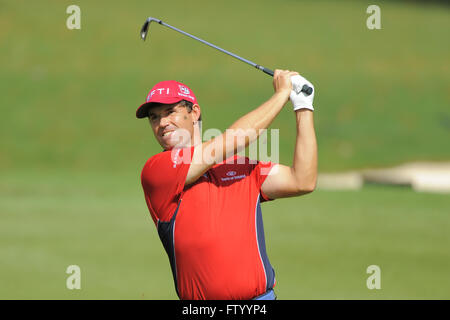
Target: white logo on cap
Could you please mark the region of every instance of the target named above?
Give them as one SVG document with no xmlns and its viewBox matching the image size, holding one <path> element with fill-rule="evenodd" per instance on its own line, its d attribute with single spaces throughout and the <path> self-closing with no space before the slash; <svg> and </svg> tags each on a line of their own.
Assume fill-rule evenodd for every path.
<svg viewBox="0 0 450 320">
<path fill-rule="evenodd" d="M 186 95 L 189 95 L 190 93 L 189 89 L 184 86 L 180 85 L 179 86 L 180 92 Z"/>
<path fill-rule="evenodd" d="M 161 94 L 159 95 L 163 94 L 164 89 L 167 92 L 164 94 L 169 95 L 170 91 L 170 88 L 157 88 L 159 89 L 155 89 L 150 92 L 147 98 L 147 103 L 155 93 Z"/>
</svg>

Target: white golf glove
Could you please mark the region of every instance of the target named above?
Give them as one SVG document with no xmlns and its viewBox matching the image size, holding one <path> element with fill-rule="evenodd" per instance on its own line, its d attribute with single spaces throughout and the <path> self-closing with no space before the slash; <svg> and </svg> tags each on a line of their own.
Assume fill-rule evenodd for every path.
<svg viewBox="0 0 450 320">
<path fill-rule="evenodd" d="M 293 90 L 291 91 L 290 98 L 294 108 L 294 111 L 305 108 L 314 111 L 313 102 L 315 91 L 314 86 L 306 79 L 299 75 L 296 75 L 291 77 L 292 84 Z M 301 92 L 302 88 L 306 84 L 313 89 L 312 95 L 307 95 L 303 92 Z"/>
</svg>

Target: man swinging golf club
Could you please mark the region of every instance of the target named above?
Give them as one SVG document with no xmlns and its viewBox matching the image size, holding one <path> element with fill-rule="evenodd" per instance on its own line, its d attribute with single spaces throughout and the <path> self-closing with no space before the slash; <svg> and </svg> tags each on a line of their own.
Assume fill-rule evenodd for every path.
<svg viewBox="0 0 450 320">
<path fill-rule="evenodd" d="M 267 256 L 260 203 L 280 198 L 298 196 L 312 192 L 315 188 L 317 175 L 317 147 L 313 121 L 313 106 L 314 90 L 308 94 L 292 88 L 307 86 L 313 88 L 312 84 L 297 73 L 287 70 L 275 70 L 273 80 L 274 94 L 265 102 L 233 123 L 224 133 L 208 141 L 201 141 L 201 109 L 193 92 L 187 85 L 174 81 L 164 81 L 157 84 L 150 90 L 145 103 L 140 106 L 136 113 L 137 118 L 148 118 L 154 135 L 164 151 L 149 158 L 142 170 L 141 179 L 147 205 L 169 259 L 176 291 L 180 299 L 247 300 L 274 300 L 275 273 Z M 268 127 L 290 99 L 294 107 L 297 127 L 297 133 L 292 166 L 266 162 L 251 163 L 248 158 L 235 155 L 256 139 L 262 130 Z M 294 212 L 281 214 L 298 214 Z"/>
</svg>

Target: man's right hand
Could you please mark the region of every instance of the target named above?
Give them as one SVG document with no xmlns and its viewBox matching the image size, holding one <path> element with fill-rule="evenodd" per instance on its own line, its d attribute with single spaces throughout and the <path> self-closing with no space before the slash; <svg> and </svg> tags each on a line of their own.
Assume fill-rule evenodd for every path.
<svg viewBox="0 0 450 320">
<path fill-rule="evenodd" d="M 289 96 L 292 90 L 292 84 L 291 77 L 295 75 L 299 75 L 299 73 L 294 71 L 277 69 L 275 71 L 274 69 L 273 85 L 275 93 L 278 93 L 283 94 L 286 98 L 286 102 L 289 98 Z"/>
</svg>

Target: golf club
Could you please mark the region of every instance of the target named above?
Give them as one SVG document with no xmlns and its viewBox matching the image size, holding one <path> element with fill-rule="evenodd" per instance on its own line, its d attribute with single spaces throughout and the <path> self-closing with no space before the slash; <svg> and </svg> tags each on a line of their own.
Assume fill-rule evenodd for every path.
<svg viewBox="0 0 450 320">
<path fill-rule="evenodd" d="M 273 77 L 274 73 L 273 71 L 237 55 L 221 48 L 204 40 L 183 31 L 177 28 L 167 24 L 158 19 L 152 17 L 148 17 L 141 29 L 140 34 L 142 40 L 145 41 L 146 37 L 148 33 L 149 26 L 152 21 L 156 22 L 161 25 L 165 26 L 187 36 L 203 43 L 220 51 L 229 55 L 250 65 L 256 68 Z M 306 93 L 304 94 L 309 95 L 313 92 L 312 88 L 305 84 L 300 91 Z"/>
</svg>

